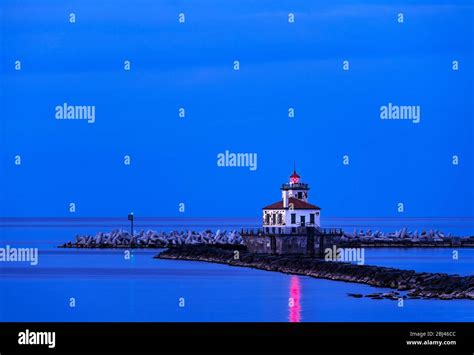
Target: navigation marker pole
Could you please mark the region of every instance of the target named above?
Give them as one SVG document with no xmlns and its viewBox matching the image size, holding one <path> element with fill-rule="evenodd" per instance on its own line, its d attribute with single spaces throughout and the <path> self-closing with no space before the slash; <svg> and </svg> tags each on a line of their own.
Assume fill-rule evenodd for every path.
<svg viewBox="0 0 474 355">
<path fill-rule="evenodd" d="M 131 237 L 133 237 L 133 226 L 134 218 L 134 214 L 132 211 L 128 216 L 128 220 L 131 221 Z"/>
</svg>

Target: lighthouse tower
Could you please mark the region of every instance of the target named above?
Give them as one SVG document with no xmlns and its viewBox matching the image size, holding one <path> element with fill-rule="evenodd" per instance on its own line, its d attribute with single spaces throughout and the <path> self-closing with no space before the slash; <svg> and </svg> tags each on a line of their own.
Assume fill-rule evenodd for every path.
<svg viewBox="0 0 474 355">
<path fill-rule="evenodd" d="M 308 192 L 310 188 L 307 183 L 302 183 L 299 176 L 295 169 L 289 178 L 289 182 L 282 184 L 281 188 L 282 200 L 263 208 L 263 227 L 296 227 L 305 226 L 320 227 L 320 208 L 308 202 Z"/>
<path fill-rule="evenodd" d="M 294 174 L 290 175 L 290 180 L 288 184 L 283 184 L 281 188 L 283 204 L 284 207 L 288 207 L 289 203 L 289 198 L 295 198 L 304 202 L 308 202 L 308 193 L 309 189 L 308 185 L 300 182 L 300 178 L 295 169 L 293 173 Z"/>
</svg>

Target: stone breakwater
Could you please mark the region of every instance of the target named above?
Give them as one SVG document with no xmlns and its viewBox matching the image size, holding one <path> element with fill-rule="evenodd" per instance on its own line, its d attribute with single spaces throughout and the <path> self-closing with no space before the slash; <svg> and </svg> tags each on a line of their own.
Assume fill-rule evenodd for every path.
<svg viewBox="0 0 474 355">
<path fill-rule="evenodd" d="M 253 254 L 246 251 L 245 247 L 193 245 L 195 246 L 182 246 L 171 248 L 160 253 L 154 258 L 202 261 L 254 268 L 269 271 L 275 271 L 290 274 L 303 275 L 318 278 L 366 284 L 371 286 L 389 288 L 407 292 L 407 298 L 431 298 L 447 300 L 456 299 L 469 299 L 474 300 L 474 276 L 462 276 L 437 273 L 416 272 L 411 270 L 403 270 L 392 268 L 364 265 L 359 265 L 337 262 L 329 262 L 318 259 L 294 255 L 281 256 L 262 254 Z"/>
<path fill-rule="evenodd" d="M 239 231 L 218 231 L 205 230 L 200 232 L 190 231 L 157 232 L 152 230 L 142 231 L 132 236 L 129 231 L 121 230 L 114 230 L 108 233 L 100 232 L 95 235 L 77 235 L 74 241 L 65 243 L 60 247 L 72 248 L 164 248 L 179 245 L 210 244 L 210 245 L 219 244 L 245 245 Z M 465 238 L 447 236 L 437 231 L 409 232 L 404 228 L 393 233 L 384 234 L 378 231 L 354 231 L 354 233 L 345 233 L 339 240 L 327 241 L 330 245 L 334 243 L 342 247 L 346 246 L 357 247 L 474 247 L 474 237 L 463 237 Z"/>
<path fill-rule="evenodd" d="M 158 232 L 151 230 L 141 232 L 132 236 L 128 231 L 119 230 L 115 230 L 109 233 L 98 233 L 94 236 L 88 235 L 77 235 L 75 241 L 65 243 L 60 247 L 69 248 L 163 248 L 182 245 L 205 244 L 220 244 L 243 245 L 243 241 L 239 232 L 235 231 L 226 232 L 218 230 L 214 233 L 210 230 L 206 230 L 201 232 L 187 231 Z"/>
<path fill-rule="evenodd" d="M 391 233 L 385 233 L 378 231 L 366 230 L 355 230 L 351 233 L 345 231 L 339 242 L 340 246 L 375 247 L 407 247 L 411 246 L 432 247 L 474 247 L 474 236 L 468 237 L 458 237 L 445 234 L 437 230 L 408 231 L 406 227 Z"/>
</svg>

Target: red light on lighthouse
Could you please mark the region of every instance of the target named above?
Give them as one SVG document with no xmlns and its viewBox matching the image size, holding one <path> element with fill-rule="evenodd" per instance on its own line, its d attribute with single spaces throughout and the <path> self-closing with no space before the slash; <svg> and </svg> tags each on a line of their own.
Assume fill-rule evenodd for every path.
<svg viewBox="0 0 474 355">
<path fill-rule="evenodd" d="M 293 184 L 299 183 L 300 179 L 300 177 L 296 172 L 295 170 L 292 175 L 290 177 L 290 182 Z"/>
</svg>

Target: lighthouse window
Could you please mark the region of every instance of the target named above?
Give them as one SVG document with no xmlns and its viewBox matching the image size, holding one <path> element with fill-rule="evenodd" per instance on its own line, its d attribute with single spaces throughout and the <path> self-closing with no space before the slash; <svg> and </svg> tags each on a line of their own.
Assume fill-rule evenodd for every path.
<svg viewBox="0 0 474 355">
<path fill-rule="evenodd" d="M 298 192 L 297 197 L 299 198 L 297 199 L 302 199 L 302 192 Z"/>
<path fill-rule="evenodd" d="M 295 224 L 296 222 L 296 214 L 292 213 L 291 216 L 291 224 Z"/>
<path fill-rule="evenodd" d="M 277 218 L 278 224 L 282 224 L 283 222 L 282 218 L 282 214 L 280 213 L 279 213 Z"/>
<path fill-rule="evenodd" d="M 271 215 L 267 214 L 265 216 L 265 224 L 268 224 L 266 225 L 270 224 L 270 216 Z"/>
<path fill-rule="evenodd" d="M 316 214 L 312 213 L 310 215 L 310 224 L 314 224 L 315 222 L 315 215 Z"/>
</svg>

